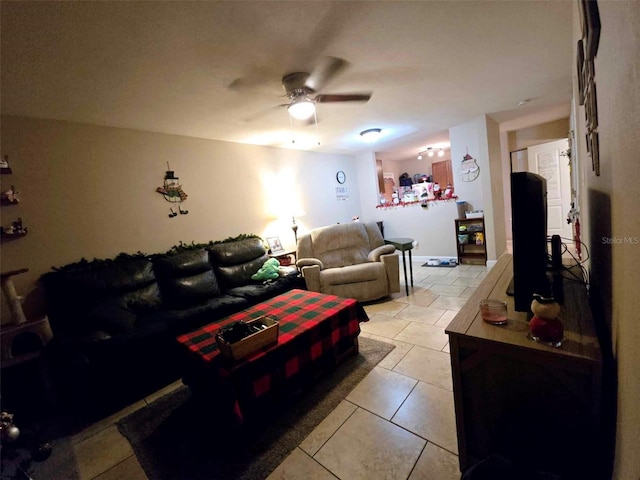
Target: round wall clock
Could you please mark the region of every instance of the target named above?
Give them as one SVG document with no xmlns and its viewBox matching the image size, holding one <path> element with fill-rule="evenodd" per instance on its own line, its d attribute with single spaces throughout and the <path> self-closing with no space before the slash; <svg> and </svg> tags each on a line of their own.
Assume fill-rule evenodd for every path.
<svg viewBox="0 0 640 480">
<path fill-rule="evenodd" d="M 344 184 L 346 180 L 346 174 L 342 171 L 338 171 L 336 174 L 336 179 L 340 184 Z"/>
</svg>

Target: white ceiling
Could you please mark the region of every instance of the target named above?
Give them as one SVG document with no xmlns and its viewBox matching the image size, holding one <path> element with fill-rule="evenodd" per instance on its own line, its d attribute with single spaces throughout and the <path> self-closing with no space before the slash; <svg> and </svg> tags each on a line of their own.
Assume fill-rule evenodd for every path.
<svg viewBox="0 0 640 480">
<path fill-rule="evenodd" d="M 350 67 L 332 81 L 321 93 L 374 92 L 369 103 L 318 104 L 317 137 L 315 127 L 294 125 L 295 147 L 331 153 L 353 153 L 375 149 L 383 159 L 411 158 L 428 146 L 448 141 L 448 129 L 486 113 L 501 122 L 570 104 L 572 82 L 571 1 L 379 1 L 323 2 L 319 1 L 119 2 L 2 2 L 1 91 L 2 113 L 56 119 L 253 144 L 291 147 L 292 132 L 287 110 L 276 106 L 286 101 L 280 80 L 286 72 L 311 71 L 325 55 L 347 59 Z M 375 147 L 362 143 L 358 132 L 373 127 L 383 128 L 383 135 Z M 526 107 L 516 106 L 522 99 L 532 99 Z M 243 88 L 228 88 L 235 79 Z"/>
</svg>

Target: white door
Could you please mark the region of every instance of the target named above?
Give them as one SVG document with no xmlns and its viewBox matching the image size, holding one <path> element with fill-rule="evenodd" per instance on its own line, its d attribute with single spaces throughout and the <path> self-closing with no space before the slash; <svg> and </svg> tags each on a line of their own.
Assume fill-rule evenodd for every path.
<svg viewBox="0 0 640 480">
<path fill-rule="evenodd" d="M 566 222 L 571 200 L 569 158 L 560 154 L 569 148 L 567 139 L 555 141 L 534 146 L 528 148 L 528 157 L 529 171 L 539 174 L 546 179 L 547 187 L 547 236 L 560 235 L 565 242 L 570 244 L 573 240 L 572 226 Z"/>
</svg>

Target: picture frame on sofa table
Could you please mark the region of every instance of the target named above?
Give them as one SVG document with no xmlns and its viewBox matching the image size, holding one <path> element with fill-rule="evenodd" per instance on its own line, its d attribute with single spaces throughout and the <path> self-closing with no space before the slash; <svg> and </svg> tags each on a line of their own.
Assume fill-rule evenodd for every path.
<svg viewBox="0 0 640 480">
<path fill-rule="evenodd" d="M 267 237 L 266 240 L 268 245 L 271 252 L 272 253 L 284 252 L 284 248 L 279 238 L 280 237 L 275 236 L 273 237 Z"/>
</svg>

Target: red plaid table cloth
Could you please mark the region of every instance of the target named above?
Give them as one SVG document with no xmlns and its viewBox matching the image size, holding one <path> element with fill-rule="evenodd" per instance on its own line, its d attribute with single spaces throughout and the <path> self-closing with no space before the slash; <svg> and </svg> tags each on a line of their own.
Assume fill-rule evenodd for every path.
<svg viewBox="0 0 640 480">
<path fill-rule="evenodd" d="M 188 350 L 188 361 L 185 374 L 185 384 L 194 381 L 217 383 L 218 394 L 232 395 L 236 413 L 242 418 L 242 405 L 253 402 L 285 382 L 296 381 L 296 377 L 307 375 L 325 360 L 345 351 L 352 346 L 360 331 L 359 323 L 369 320 L 362 306 L 357 300 L 295 289 L 177 338 L 178 343 Z M 279 323 L 279 333 L 278 342 L 239 361 L 234 362 L 220 355 L 215 336 L 221 327 L 236 321 L 247 321 L 267 314 L 276 318 Z"/>
</svg>

